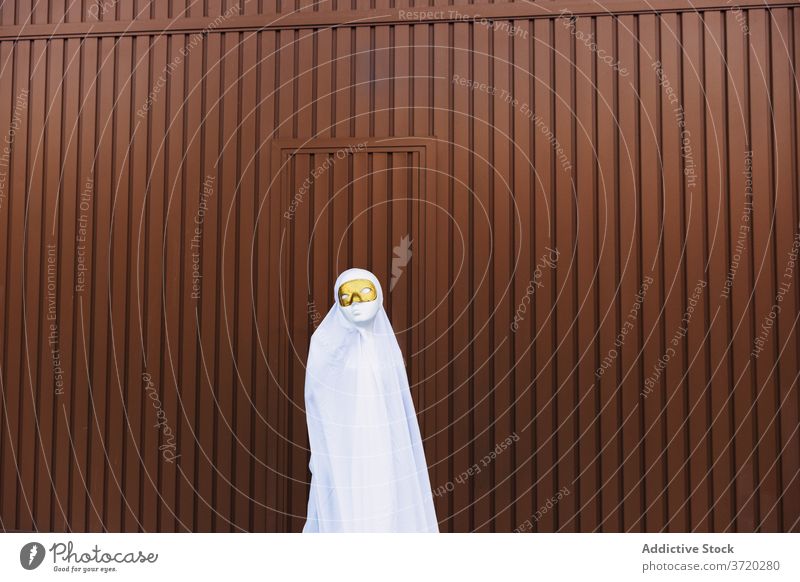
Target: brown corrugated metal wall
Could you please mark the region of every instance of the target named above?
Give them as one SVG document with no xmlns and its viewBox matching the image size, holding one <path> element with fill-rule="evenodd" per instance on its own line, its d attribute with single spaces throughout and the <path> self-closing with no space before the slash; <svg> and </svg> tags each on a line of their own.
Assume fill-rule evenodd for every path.
<svg viewBox="0 0 800 582">
<path fill-rule="evenodd" d="M 799 149 L 800 7 L 794 2 L 656 1 L 467 3 L 410 9 L 400 0 L 317 2 L 37 2 L 17 0 L 0 8 L 0 528 L 13 531 L 298 531 L 303 525 L 309 478 L 302 388 L 309 335 L 329 307 L 335 274 L 352 264 L 371 268 L 385 281 L 388 311 L 406 358 L 442 531 L 800 531 L 800 395 Z"/>
</svg>

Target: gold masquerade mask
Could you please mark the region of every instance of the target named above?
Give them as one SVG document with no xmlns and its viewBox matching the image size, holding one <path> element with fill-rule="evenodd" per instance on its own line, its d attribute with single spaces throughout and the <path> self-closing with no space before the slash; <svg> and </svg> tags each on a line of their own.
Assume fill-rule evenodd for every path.
<svg viewBox="0 0 800 582">
<path fill-rule="evenodd" d="M 338 292 L 339 302 L 342 307 L 348 307 L 354 302 L 369 302 L 377 299 L 377 292 L 375 286 L 370 280 L 364 279 L 356 279 L 343 283 L 340 287 Z"/>
</svg>

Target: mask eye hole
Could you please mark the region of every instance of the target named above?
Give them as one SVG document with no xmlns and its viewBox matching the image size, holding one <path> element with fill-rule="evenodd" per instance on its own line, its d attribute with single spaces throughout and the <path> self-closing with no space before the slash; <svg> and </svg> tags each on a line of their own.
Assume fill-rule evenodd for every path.
<svg viewBox="0 0 800 582">
<path fill-rule="evenodd" d="M 345 293 L 341 295 L 341 299 L 346 300 L 349 298 L 349 294 Z"/>
<path fill-rule="evenodd" d="M 366 287 L 361 290 L 361 294 L 363 295 L 367 295 L 371 293 L 371 289 L 368 287 Z"/>
</svg>

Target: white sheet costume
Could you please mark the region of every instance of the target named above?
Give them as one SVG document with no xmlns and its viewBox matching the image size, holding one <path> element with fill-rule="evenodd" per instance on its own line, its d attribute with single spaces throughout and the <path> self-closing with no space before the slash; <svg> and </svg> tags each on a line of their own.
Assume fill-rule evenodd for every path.
<svg viewBox="0 0 800 582">
<path fill-rule="evenodd" d="M 310 466 L 312 477 L 305 532 L 438 532 L 425 456 L 400 348 L 384 309 L 380 283 L 370 271 L 350 268 L 339 276 L 334 287 L 334 304 L 311 338 L 305 384 L 305 399 L 311 454 Z M 357 290 L 346 307 L 342 305 L 341 285 L 360 280 L 366 299 L 359 299 Z"/>
</svg>

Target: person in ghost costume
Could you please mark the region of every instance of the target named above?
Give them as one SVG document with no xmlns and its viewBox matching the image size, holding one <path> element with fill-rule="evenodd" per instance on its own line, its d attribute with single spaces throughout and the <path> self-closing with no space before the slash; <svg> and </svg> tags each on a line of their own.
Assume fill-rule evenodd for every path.
<svg viewBox="0 0 800 582">
<path fill-rule="evenodd" d="M 334 287 L 334 304 L 311 338 L 305 384 L 305 400 L 311 456 L 309 466 L 312 475 L 305 532 L 439 532 L 421 437 L 401 352 L 383 305 L 382 287 L 373 273 L 360 269 L 350 269 L 339 275 Z"/>
</svg>

